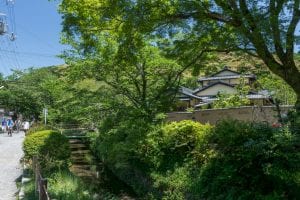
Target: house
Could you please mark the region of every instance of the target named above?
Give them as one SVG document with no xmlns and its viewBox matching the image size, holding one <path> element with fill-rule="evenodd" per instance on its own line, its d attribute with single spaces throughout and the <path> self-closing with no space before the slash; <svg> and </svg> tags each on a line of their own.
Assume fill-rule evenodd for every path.
<svg viewBox="0 0 300 200">
<path fill-rule="evenodd" d="M 256 76 L 252 74 L 242 74 L 238 72 L 232 70 L 225 66 L 222 70 L 208 77 L 203 77 L 198 79 L 200 86 L 194 90 L 187 88 L 181 86 L 178 97 L 179 103 L 177 104 L 181 106 L 178 107 L 179 110 L 183 110 L 187 108 L 200 108 L 206 105 L 210 105 L 217 100 L 220 93 L 224 93 L 230 95 L 234 95 L 239 94 L 239 90 L 236 87 L 242 84 L 245 85 L 250 86 L 251 90 L 246 96 L 250 101 L 250 105 L 267 105 L 271 103 L 270 99 L 270 95 L 266 91 L 260 92 L 255 92 L 254 89 L 253 84 L 256 80 Z"/>
<path fill-rule="evenodd" d="M 256 78 L 256 76 L 252 74 L 242 74 L 232 70 L 230 70 L 226 65 L 222 70 L 208 77 L 199 78 L 198 81 L 201 85 L 201 87 L 205 87 L 215 83 L 220 82 L 226 83 L 230 85 L 235 86 L 239 85 L 243 80 L 244 84 L 251 85 L 255 82 Z"/>
<path fill-rule="evenodd" d="M 202 101 L 202 98 L 193 94 L 193 90 L 190 89 L 185 87 L 181 87 L 179 92 L 177 96 L 178 101 L 177 102 L 176 106 L 177 110 L 183 111 L 187 109 L 185 108 L 192 108 L 194 107 Z"/>
</svg>

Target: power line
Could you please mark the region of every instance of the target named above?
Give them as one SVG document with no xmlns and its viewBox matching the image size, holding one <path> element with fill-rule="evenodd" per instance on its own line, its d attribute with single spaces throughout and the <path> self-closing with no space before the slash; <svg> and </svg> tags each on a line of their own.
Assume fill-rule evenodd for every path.
<svg viewBox="0 0 300 200">
<path fill-rule="evenodd" d="M 45 57 L 58 58 L 58 56 L 56 55 L 44 54 L 33 52 L 29 52 L 15 51 L 0 49 L 0 52 L 4 52 L 14 54 L 14 53 L 22 55 L 36 56 L 39 57 Z"/>
<path fill-rule="evenodd" d="M 37 34 L 23 26 L 24 25 L 18 24 L 17 25 L 18 27 L 24 31 L 28 33 L 29 36 L 42 44 L 49 47 L 51 49 L 56 51 L 59 50 L 50 43 L 42 39 L 42 37 L 41 37 Z"/>
</svg>

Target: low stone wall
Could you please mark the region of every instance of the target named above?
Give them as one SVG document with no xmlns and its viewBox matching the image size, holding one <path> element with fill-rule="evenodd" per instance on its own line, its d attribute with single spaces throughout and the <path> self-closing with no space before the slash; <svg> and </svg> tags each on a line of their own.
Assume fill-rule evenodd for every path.
<svg viewBox="0 0 300 200">
<path fill-rule="evenodd" d="M 173 112 L 167 114 L 167 121 L 171 121 L 192 120 L 197 121 L 202 123 L 206 123 L 215 124 L 219 121 L 225 119 L 235 119 L 244 121 L 255 122 L 266 122 L 270 124 L 277 123 L 278 121 L 278 114 L 276 110 L 275 106 L 256 106 L 252 107 L 241 107 L 235 108 L 217 109 L 213 109 L 201 110 L 193 112 Z M 281 114 L 287 114 L 288 110 L 292 109 L 294 106 L 281 106 Z"/>
</svg>

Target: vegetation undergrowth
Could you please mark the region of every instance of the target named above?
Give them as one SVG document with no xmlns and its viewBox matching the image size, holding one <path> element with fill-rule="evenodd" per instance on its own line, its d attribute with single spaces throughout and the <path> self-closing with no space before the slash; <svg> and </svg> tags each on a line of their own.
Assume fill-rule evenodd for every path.
<svg viewBox="0 0 300 200">
<path fill-rule="evenodd" d="M 122 122 L 109 131 L 101 133 L 99 137 L 93 139 L 95 151 L 112 170 L 119 177 L 134 189 L 137 194 L 144 198 L 147 196 L 156 199 L 210 199 L 214 200 L 223 199 L 297 199 L 300 195 L 300 169 L 299 136 L 291 133 L 288 128 L 274 129 L 265 124 L 234 121 L 222 121 L 214 127 L 190 121 L 173 122 L 169 124 L 153 126 L 147 126 L 143 124 L 143 120 L 139 120 Z"/>
<path fill-rule="evenodd" d="M 53 174 L 48 178 L 49 182 L 49 186 L 48 190 L 51 195 L 51 198 L 55 199 L 68 200 L 78 199 L 79 200 L 87 200 L 92 199 L 92 195 L 88 188 L 80 179 L 69 172 L 65 171 L 60 171 Z"/>
<path fill-rule="evenodd" d="M 110 200 L 119 199 L 115 195 L 104 189 L 99 189 L 97 185 L 89 184 L 69 171 L 70 159 L 70 149 L 68 140 L 65 136 L 54 130 L 43 130 L 47 127 L 37 125 L 33 127 L 30 133 L 26 137 L 23 144 L 24 156 L 25 160 L 30 167 L 31 165 L 33 156 L 38 156 L 38 159 L 41 169 L 42 176 L 48 180 L 48 193 L 52 199 L 63 200 L 84 200 L 97 199 Z M 31 180 L 24 184 L 25 195 L 24 199 L 27 200 L 39 199 L 35 191 L 34 178 L 34 174 L 31 168 L 30 173 Z"/>
</svg>

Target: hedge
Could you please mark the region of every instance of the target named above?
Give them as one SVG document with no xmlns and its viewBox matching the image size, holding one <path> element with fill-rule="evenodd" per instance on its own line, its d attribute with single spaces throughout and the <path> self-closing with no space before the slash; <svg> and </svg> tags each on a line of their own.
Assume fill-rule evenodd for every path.
<svg viewBox="0 0 300 200">
<path fill-rule="evenodd" d="M 24 158 L 27 160 L 31 160 L 34 156 L 38 156 L 39 160 L 44 172 L 50 171 L 56 168 L 66 168 L 69 163 L 70 153 L 70 149 L 68 141 L 66 137 L 62 135 L 58 132 L 51 130 L 45 130 L 43 131 L 39 131 L 31 134 L 26 137 L 23 144 Z"/>
</svg>

